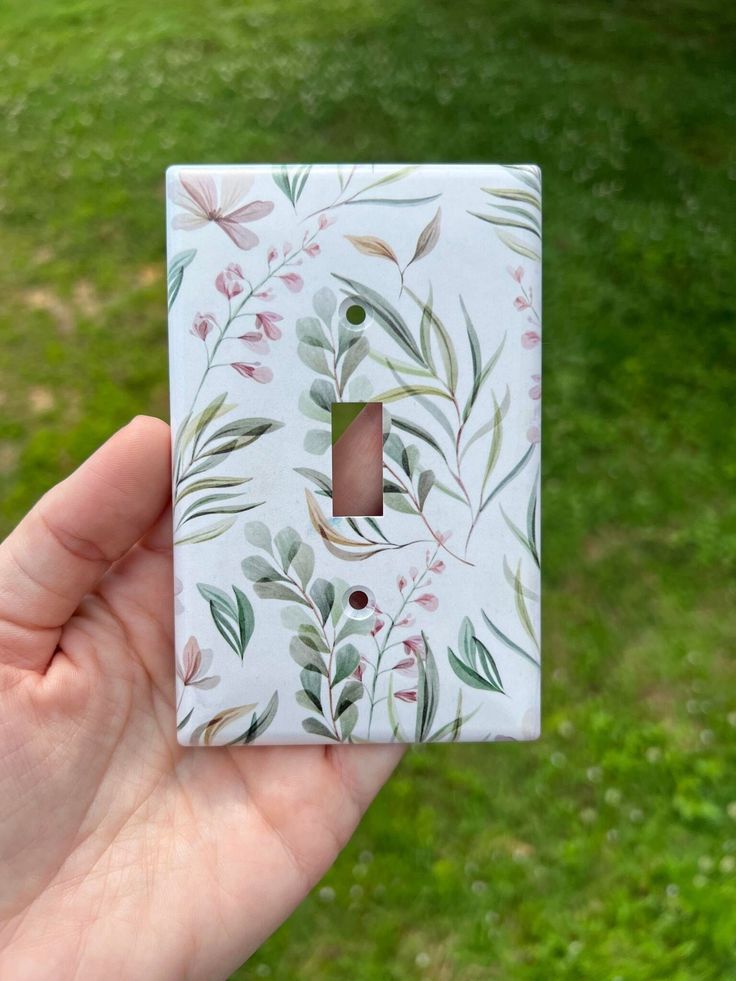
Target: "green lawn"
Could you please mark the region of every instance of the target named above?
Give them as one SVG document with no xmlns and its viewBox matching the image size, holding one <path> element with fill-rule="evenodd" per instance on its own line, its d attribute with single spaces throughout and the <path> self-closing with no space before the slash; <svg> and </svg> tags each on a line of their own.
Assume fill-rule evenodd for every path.
<svg viewBox="0 0 736 981">
<path fill-rule="evenodd" d="M 338 863 L 314 894 L 236 977 L 367 981 L 393 979 L 720 979 L 736 977 L 736 331 L 733 296 L 736 195 L 736 8 L 724 0 L 445 1 L 433 0 L 195 2 L 166 0 L 5 0 L 0 11 L 0 327 L 0 481 L 5 531 L 36 497 L 135 412 L 167 412 L 163 237 L 163 171 L 168 162 L 356 159 L 533 161 L 542 165 L 545 183 L 545 721 L 539 744 L 430 747 L 410 753 Z"/>
</svg>

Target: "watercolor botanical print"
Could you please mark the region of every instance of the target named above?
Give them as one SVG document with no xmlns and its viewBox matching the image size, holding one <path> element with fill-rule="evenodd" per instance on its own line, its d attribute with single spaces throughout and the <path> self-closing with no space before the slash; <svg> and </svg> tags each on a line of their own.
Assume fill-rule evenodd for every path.
<svg viewBox="0 0 736 981">
<path fill-rule="evenodd" d="M 541 417 L 541 184 L 536 167 L 477 165 L 281 165 L 174 167 L 168 171 L 168 290 L 173 453 L 178 731 L 182 744 L 484 741 L 535 738 L 539 730 L 540 650 L 539 490 Z M 375 473 L 383 478 L 380 512 L 337 517 L 333 511 L 334 405 L 350 410 L 372 402 L 382 405 L 383 438 Z"/>
</svg>

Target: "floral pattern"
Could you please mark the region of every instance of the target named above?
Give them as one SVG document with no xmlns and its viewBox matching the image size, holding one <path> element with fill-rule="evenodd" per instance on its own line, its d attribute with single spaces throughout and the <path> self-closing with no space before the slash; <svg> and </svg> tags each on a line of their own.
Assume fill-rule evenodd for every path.
<svg viewBox="0 0 736 981">
<path fill-rule="evenodd" d="M 173 484 L 177 582 L 177 703 L 179 738 L 184 744 L 211 745 L 283 742 L 441 741 L 528 738 L 538 727 L 540 649 L 538 496 L 541 387 L 539 277 L 541 202 L 539 172 L 533 167 L 283 166 L 172 168 L 168 176 L 169 224 L 168 292 L 172 354 Z M 383 515 L 333 518 L 330 452 L 335 402 L 382 402 L 384 423 Z M 371 602 L 359 615 L 348 600 L 355 585 L 367 591 Z M 360 329 L 346 320 L 345 310 L 357 304 L 366 318 Z"/>
</svg>

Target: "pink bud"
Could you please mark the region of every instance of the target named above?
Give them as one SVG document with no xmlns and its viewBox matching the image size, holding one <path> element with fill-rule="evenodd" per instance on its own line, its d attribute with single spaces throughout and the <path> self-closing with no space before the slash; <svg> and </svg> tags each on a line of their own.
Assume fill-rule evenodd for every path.
<svg viewBox="0 0 736 981">
<path fill-rule="evenodd" d="M 399 700 L 410 703 L 415 703 L 417 700 L 417 690 L 403 690 L 394 693 L 394 697 Z"/>
<path fill-rule="evenodd" d="M 288 273 L 277 277 L 282 280 L 289 290 L 294 293 L 301 291 L 304 284 L 302 277 L 295 273 Z"/>
<path fill-rule="evenodd" d="M 239 336 L 239 339 L 245 343 L 250 349 L 259 354 L 267 354 L 269 351 L 269 347 L 267 342 L 259 332 L 249 332 Z"/>
<path fill-rule="evenodd" d="M 530 307 L 530 303 L 525 297 L 521 296 L 517 296 L 514 301 L 514 306 L 518 311 L 522 311 Z"/>
<path fill-rule="evenodd" d="M 198 337 L 203 341 L 205 341 L 210 332 L 218 325 L 215 318 L 211 313 L 203 314 L 198 312 L 195 316 L 191 330 L 191 333 Z"/>
<path fill-rule="evenodd" d="M 521 339 L 522 346 L 526 349 L 532 349 L 539 343 L 541 339 L 539 334 L 535 331 L 530 330 L 523 333 Z"/>
<path fill-rule="evenodd" d="M 437 574 L 441 574 L 445 570 L 446 566 L 444 560 L 438 560 L 429 567 L 432 572 Z"/>
<path fill-rule="evenodd" d="M 278 257 L 278 253 L 275 247 L 271 246 L 267 253 L 267 262 L 269 265 Z"/>
<path fill-rule="evenodd" d="M 264 384 L 270 382 L 273 378 L 273 374 L 270 368 L 266 366 L 262 366 L 257 362 L 253 364 L 241 363 L 232 363 L 231 365 L 238 373 L 259 383 Z"/>
<path fill-rule="evenodd" d="M 313 258 L 317 256 L 321 252 L 319 244 L 315 242 L 307 246 L 304 251 L 305 251 L 307 255 Z"/>
<path fill-rule="evenodd" d="M 406 578 L 400 575 L 397 579 L 397 584 L 399 591 L 403 591 L 407 584 Z"/>
<path fill-rule="evenodd" d="M 422 594 L 413 601 L 429 612 L 435 611 L 438 607 L 438 600 L 436 596 L 432 594 Z"/>
<path fill-rule="evenodd" d="M 276 322 L 282 321 L 283 317 L 276 313 L 269 311 L 264 311 L 256 314 L 255 320 L 258 327 L 263 330 L 267 337 L 271 340 L 278 340 L 282 335 L 281 330 L 276 326 Z"/>
<path fill-rule="evenodd" d="M 328 217 L 325 213 L 320 215 L 318 224 L 320 229 L 324 229 L 335 223 L 336 219 Z"/>
<path fill-rule="evenodd" d="M 535 444 L 540 442 L 541 438 L 541 432 L 539 426 L 536 424 L 534 424 L 528 428 L 527 433 L 527 438 L 531 444 Z"/>
</svg>

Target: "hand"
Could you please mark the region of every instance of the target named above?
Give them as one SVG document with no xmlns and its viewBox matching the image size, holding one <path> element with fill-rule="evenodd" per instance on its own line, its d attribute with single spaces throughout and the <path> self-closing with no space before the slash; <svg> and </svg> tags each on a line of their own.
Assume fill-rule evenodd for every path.
<svg viewBox="0 0 736 981">
<path fill-rule="evenodd" d="M 71 476 L 44 497 L 0 547 L 0 977 L 16 980 L 80 978 L 213 979 L 227 976 L 280 924 L 331 864 L 401 754 L 394 746 L 180 748 L 175 741 L 171 541 L 169 499 L 169 429 L 163 422 L 142 416 L 120 431 Z"/>
</svg>

